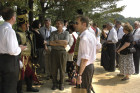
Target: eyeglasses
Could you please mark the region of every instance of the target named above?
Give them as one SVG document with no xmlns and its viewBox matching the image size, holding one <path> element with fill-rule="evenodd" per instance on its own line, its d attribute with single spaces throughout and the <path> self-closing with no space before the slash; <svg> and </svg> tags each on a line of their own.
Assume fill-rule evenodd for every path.
<svg viewBox="0 0 140 93">
<path fill-rule="evenodd" d="M 80 23 L 76 22 L 74 23 L 77 25 Z"/>
</svg>

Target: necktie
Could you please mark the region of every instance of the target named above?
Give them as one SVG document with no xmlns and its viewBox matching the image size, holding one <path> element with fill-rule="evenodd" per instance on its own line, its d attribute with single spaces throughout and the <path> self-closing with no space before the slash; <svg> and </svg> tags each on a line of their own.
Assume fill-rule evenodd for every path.
<svg viewBox="0 0 140 93">
<path fill-rule="evenodd" d="M 136 32 L 136 28 L 133 33 L 133 36 Z"/>
<path fill-rule="evenodd" d="M 119 28 L 117 31 L 117 36 L 119 32 Z"/>
<path fill-rule="evenodd" d="M 46 28 L 45 30 L 45 37 L 46 35 Z"/>
</svg>

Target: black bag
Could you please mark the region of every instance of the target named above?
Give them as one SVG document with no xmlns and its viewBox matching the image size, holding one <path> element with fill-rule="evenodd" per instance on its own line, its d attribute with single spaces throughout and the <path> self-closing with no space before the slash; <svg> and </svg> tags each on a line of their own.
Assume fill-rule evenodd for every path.
<svg viewBox="0 0 140 93">
<path fill-rule="evenodd" d="M 129 52 L 129 53 L 133 53 L 137 51 L 136 50 L 133 46 L 132 48 L 128 48 Z"/>
</svg>

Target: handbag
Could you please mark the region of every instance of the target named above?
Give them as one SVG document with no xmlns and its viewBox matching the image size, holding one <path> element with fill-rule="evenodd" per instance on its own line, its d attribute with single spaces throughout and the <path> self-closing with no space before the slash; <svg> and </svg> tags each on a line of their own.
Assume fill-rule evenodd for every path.
<svg viewBox="0 0 140 93">
<path fill-rule="evenodd" d="M 137 51 L 136 50 L 133 46 L 132 48 L 128 48 L 129 52 L 129 53 L 133 53 Z"/>
</svg>

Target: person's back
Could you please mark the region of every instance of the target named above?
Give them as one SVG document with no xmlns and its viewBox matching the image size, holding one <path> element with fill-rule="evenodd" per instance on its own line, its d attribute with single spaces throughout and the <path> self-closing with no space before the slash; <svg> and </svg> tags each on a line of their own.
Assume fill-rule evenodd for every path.
<svg viewBox="0 0 140 93">
<path fill-rule="evenodd" d="M 18 55 L 20 54 L 21 50 L 23 50 L 27 47 L 21 46 L 19 47 L 16 36 L 15 32 L 12 28 L 12 25 L 15 24 L 16 18 L 16 16 L 14 10 L 10 8 L 5 8 L 2 12 L 2 16 L 5 21 L 0 27 L 0 49 L 1 47 L 0 52 L 0 93 L 16 93 L 16 89 L 18 77 L 19 71 L 19 64 Z"/>
</svg>

